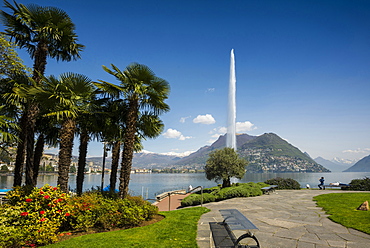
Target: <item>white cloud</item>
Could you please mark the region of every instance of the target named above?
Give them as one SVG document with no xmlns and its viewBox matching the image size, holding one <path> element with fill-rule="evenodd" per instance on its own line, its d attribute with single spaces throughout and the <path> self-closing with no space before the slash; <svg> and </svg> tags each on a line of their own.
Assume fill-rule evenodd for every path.
<svg viewBox="0 0 370 248">
<path fill-rule="evenodd" d="M 244 122 L 236 122 L 236 132 L 240 132 L 251 131 L 257 129 L 257 127 L 253 126 L 255 125 L 250 122 L 251 121 L 246 121 Z"/>
<path fill-rule="evenodd" d="M 345 150 L 341 152 L 346 153 L 351 153 L 353 154 L 366 153 L 370 152 L 370 148 L 366 148 L 362 149 L 360 148 L 358 148 L 354 150 Z"/>
<path fill-rule="evenodd" d="M 185 123 L 186 119 L 190 118 L 192 116 L 187 116 L 189 117 L 181 117 L 180 119 L 180 123 Z"/>
<path fill-rule="evenodd" d="M 206 91 L 206 93 L 210 92 L 214 92 L 215 90 L 215 88 L 208 88 Z"/>
<path fill-rule="evenodd" d="M 183 140 L 189 139 L 193 137 L 189 136 L 184 136 L 180 131 L 173 129 L 169 128 L 164 134 L 163 132 L 163 136 L 167 138 L 177 139 L 182 141 Z"/>
<path fill-rule="evenodd" d="M 212 115 L 208 114 L 204 115 L 199 115 L 195 118 L 193 119 L 193 123 L 199 123 L 208 125 L 210 124 L 214 124 L 216 122 Z"/>
</svg>

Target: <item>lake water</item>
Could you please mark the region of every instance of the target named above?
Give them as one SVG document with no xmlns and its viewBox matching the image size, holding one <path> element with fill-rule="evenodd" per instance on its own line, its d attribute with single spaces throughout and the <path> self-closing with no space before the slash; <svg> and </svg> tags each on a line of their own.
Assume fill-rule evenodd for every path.
<svg viewBox="0 0 370 248">
<path fill-rule="evenodd" d="M 205 188 L 216 186 L 216 182 L 207 180 L 204 173 L 190 173 L 188 174 L 131 174 L 131 180 L 129 185 L 130 193 L 133 195 L 141 195 L 146 199 L 153 199 L 157 194 L 172 190 L 181 189 L 187 189 L 190 184 L 194 187 L 201 186 Z M 366 177 L 370 177 L 370 172 L 333 172 L 331 173 L 246 173 L 243 179 L 239 180 L 233 180 L 233 182 L 263 182 L 269 179 L 278 177 L 285 178 L 292 178 L 299 182 L 302 188 L 305 188 L 308 183 L 312 188 L 317 188 L 319 178 L 323 176 L 325 179 L 325 184 L 328 184 L 332 182 L 350 183 L 352 179 L 362 179 Z M 101 185 L 101 174 L 85 174 L 84 191 Z M 38 179 L 38 187 L 47 184 L 54 186 L 57 181 L 57 175 L 40 175 Z M 0 189 L 11 188 L 13 184 L 13 176 L 0 176 Z M 76 188 L 76 175 L 70 175 L 69 186 L 72 190 Z M 105 183 L 104 186 L 108 185 L 110 175 L 106 174 L 104 179 Z"/>
</svg>

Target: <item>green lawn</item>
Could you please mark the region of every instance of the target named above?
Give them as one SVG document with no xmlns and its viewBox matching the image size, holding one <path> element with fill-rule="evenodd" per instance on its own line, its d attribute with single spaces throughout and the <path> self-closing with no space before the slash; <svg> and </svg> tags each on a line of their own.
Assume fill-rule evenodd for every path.
<svg viewBox="0 0 370 248">
<path fill-rule="evenodd" d="M 209 211 L 207 208 L 201 207 L 196 207 L 179 210 L 160 213 L 166 217 L 164 219 L 156 223 L 147 226 L 117 231 L 92 234 L 77 237 L 61 242 L 46 246 L 51 248 L 64 247 L 72 248 L 76 247 L 80 248 L 85 247 L 102 247 L 106 248 L 123 247 L 136 247 L 155 248 L 159 247 L 168 248 L 173 247 L 196 248 L 197 246 L 196 238 L 197 234 L 197 223 L 201 215 Z"/>
<path fill-rule="evenodd" d="M 356 210 L 363 202 L 368 201 L 370 202 L 370 193 L 334 193 L 332 194 L 325 194 L 314 197 L 314 200 L 317 201 L 318 206 L 322 207 L 330 216 L 329 218 L 334 221 L 344 226 L 356 229 L 364 232 L 370 235 L 370 211 L 364 211 Z"/>
</svg>

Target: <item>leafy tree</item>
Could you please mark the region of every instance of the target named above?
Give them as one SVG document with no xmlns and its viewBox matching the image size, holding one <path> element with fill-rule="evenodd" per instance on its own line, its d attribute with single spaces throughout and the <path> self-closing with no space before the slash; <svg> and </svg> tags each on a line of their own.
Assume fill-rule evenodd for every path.
<svg viewBox="0 0 370 248">
<path fill-rule="evenodd" d="M 7 78 L 14 74 L 23 73 L 29 72 L 29 68 L 23 65 L 23 61 L 19 58 L 18 54 L 15 50 L 17 47 L 13 42 L 9 41 L 7 37 L 3 34 L 0 34 L 0 78 Z"/>
<path fill-rule="evenodd" d="M 48 57 L 64 61 L 70 61 L 80 58 L 80 52 L 83 48 L 83 45 L 77 43 L 77 36 L 75 33 L 75 26 L 66 12 L 56 7 L 45 7 L 34 4 L 25 5 L 14 2 L 14 6 L 5 0 L 4 1 L 5 7 L 11 11 L 10 13 L 0 10 L 0 16 L 5 28 L 5 34 L 11 37 L 18 46 L 26 49 L 34 61 L 33 68 L 33 75 L 32 77 L 36 84 L 39 84 L 44 74 Z M 28 99 L 26 108 L 20 121 L 20 130 L 25 134 L 19 135 L 20 139 L 17 153 L 24 153 L 23 148 L 25 144 L 27 148 L 26 165 L 26 185 L 31 185 L 36 186 L 33 180 L 34 164 L 34 140 L 36 119 L 39 113 L 39 107 L 38 102 L 33 99 Z M 15 167 L 21 167 L 22 160 L 18 160 Z M 25 155 L 17 154 L 18 158 Z M 16 175 L 15 177 L 15 187 L 16 185 Z"/>
<path fill-rule="evenodd" d="M 160 121 L 157 117 L 161 114 L 169 111 L 169 107 L 164 101 L 168 98 L 169 90 L 169 85 L 167 81 L 156 76 L 147 66 L 135 63 L 126 67 L 125 71 L 122 71 L 112 64 L 112 70 L 103 65 L 103 69 L 108 73 L 114 76 L 120 82 L 119 86 L 104 82 L 105 85 L 108 85 L 120 95 L 123 95 L 123 99 L 127 105 L 127 110 L 124 117 L 124 135 L 120 178 L 119 193 L 121 198 L 125 198 L 128 193 L 128 187 L 130 178 L 133 154 L 135 147 L 135 141 L 145 136 L 153 138 L 159 135 L 163 128 L 163 124 L 159 125 Z M 145 133 L 143 132 L 141 137 L 138 131 L 141 116 L 150 116 L 153 125 Z"/>
<path fill-rule="evenodd" d="M 239 157 L 235 150 L 232 148 L 227 147 L 222 149 L 216 150 L 210 153 L 205 168 L 206 177 L 208 180 L 223 181 L 222 187 L 231 187 L 230 178 L 235 177 L 240 179 L 244 176 L 245 172 L 245 168 L 249 163 L 244 159 Z"/>
</svg>

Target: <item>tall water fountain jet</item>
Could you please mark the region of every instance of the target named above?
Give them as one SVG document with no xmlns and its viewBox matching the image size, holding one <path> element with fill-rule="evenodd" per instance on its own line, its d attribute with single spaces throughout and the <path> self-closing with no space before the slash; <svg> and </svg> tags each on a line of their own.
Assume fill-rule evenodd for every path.
<svg viewBox="0 0 370 248">
<path fill-rule="evenodd" d="M 229 84 L 228 105 L 228 121 L 227 132 L 226 143 L 227 147 L 233 148 L 236 152 L 237 148 L 236 143 L 236 83 L 235 68 L 235 64 L 234 49 L 231 50 L 230 59 L 230 73 Z"/>
</svg>

